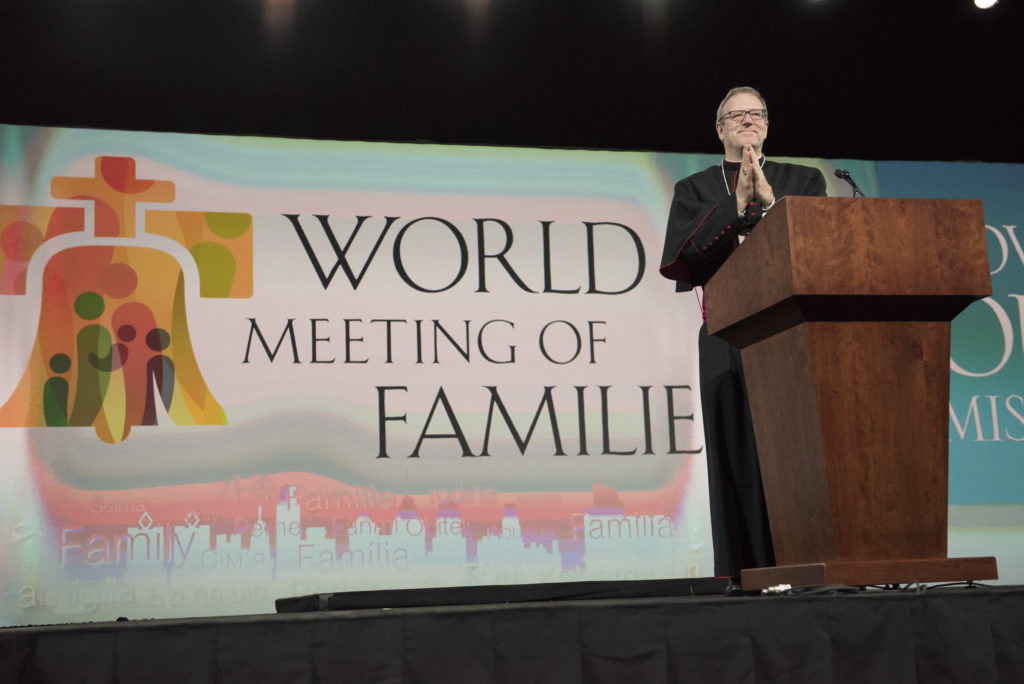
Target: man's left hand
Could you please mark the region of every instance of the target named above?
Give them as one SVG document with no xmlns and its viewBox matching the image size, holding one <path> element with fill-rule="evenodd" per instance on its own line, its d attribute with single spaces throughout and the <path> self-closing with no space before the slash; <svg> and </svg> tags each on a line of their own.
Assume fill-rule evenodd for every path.
<svg viewBox="0 0 1024 684">
<path fill-rule="evenodd" d="M 753 173 L 752 181 L 754 198 L 766 206 L 773 204 L 775 200 L 773 189 L 765 177 L 762 169 L 751 145 L 747 144 L 744 149 L 744 154 L 749 162 L 749 167 Z"/>
</svg>

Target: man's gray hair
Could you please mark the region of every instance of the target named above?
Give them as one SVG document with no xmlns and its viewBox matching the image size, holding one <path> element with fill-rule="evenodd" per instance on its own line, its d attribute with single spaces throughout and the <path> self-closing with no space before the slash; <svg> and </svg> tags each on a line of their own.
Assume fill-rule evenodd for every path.
<svg viewBox="0 0 1024 684">
<path fill-rule="evenodd" d="M 727 101 L 734 96 L 740 94 L 749 94 L 758 98 L 761 102 L 764 109 L 768 109 L 764 98 L 755 88 L 748 86 L 735 87 L 728 91 L 718 107 L 716 115 L 716 123 L 720 121 L 725 112 L 723 110 Z"/>
</svg>

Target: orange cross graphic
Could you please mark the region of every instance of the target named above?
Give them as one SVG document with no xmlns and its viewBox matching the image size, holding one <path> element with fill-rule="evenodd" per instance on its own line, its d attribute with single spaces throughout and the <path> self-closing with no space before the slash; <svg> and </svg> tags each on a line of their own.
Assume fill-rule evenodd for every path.
<svg viewBox="0 0 1024 684">
<path fill-rule="evenodd" d="M 95 200 L 95 237 L 135 237 L 136 231 L 135 207 L 138 202 L 174 202 L 175 191 L 174 182 L 139 179 L 135 177 L 135 159 L 128 157 L 100 156 L 95 160 L 95 176 L 90 178 L 55 176 L 51 182 L 51 195 L 57 199 Z"/>
</svg>

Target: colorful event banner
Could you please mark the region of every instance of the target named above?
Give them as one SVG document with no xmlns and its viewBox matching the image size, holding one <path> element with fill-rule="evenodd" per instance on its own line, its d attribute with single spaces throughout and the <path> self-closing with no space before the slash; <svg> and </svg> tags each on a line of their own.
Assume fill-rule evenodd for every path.
<svg viewBox="0 0 1024 684">
<path fill-rule="evenodd" d="M 695 342 L 701 314 L 694 294 L 679 294 L 656 273 L 674 180 L 721 161 L 718 156 L 329 142 L 0 126 L 0 582 L 0 625 L 270 612 L 275 598 L 319 592 L 459 585 L 707 576 L 712 570 Z M 987 398 L 951 401 L 951 450 L 988 430 Z M 868 194 L 887 192 L 873 162 L 804 160 L 825 172 L 832 194 L 849 194 L 833 176 L 834 167 L 848 168 Z M 1000 463 L 1020 464 L 1012 443 L 1024 430 L 1009 379 L 1001 397 Z M 1014 231 L 998 227 L 1008 269 L 1022 282 Z M 975 374 L 986 362 L 955 347 L 953 359 Z M 955 475 L 950 496 L 957 501 L 986 502 L 958 492 Z M 986 191 L 1009 196 L 999 182 Z"/>
</svg>

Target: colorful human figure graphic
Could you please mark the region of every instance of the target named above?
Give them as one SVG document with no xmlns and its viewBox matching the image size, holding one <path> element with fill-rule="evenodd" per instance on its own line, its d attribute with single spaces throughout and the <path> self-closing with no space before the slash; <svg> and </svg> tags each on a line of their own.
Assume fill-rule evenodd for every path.
<svg viewBox="0 0 1024 684">
<path fill-rule="evenodd" d="M 143 424 L 156 424 L 155 399 L 154 388 L 159 391 L 161 402 L 166 411 L 170 411 L 174 393 L 174 364 L 172 358 L 162 353 L 170 344 L 169 334 L 164 330 L 159 328 L 155 328 L 146 335 L 147 347 L 155 353 L 146 361 L 147 392 L 143 420 Z"/>
<path fill-rule="evenodd" d="M 43 403 L 44 419 L 46 426 L 52 426 L 57 427 L 70 425 L 68 408 L 69 384 L 67 380 L 61 376 L 71 368 L 71 359 L 65 354 L 55 354 L 50 359 L 49 364 L 50 368 L 56 375 L 50 377 L 45 381 L 43 389 Z"/>
<path fill-rule="evenodd" d="M 113 368 L 114 349 L 109 331 L 101 325 L 86 322 L 78 331 L 75 337 L 75 355 L 77 370 L 76 395 L 69 423 L 80 426 L 91 425 L 99 413 L 109 385 L 110 373 Z M 84 321 L 94 321 L 102 315 L 104 306 L 101 296 L 93 292 L 85 292 L 77 297 L 74 304 L 74 310 L 78 317 Z"/>
<path fill-rule="evenodd" d="M 0 409 L 0 427 L 60 427 L 91 426 L 102 440 L 115 444 L 127 438 L 132 427 L 158 424 L 158 403 L 176 425 L 226 425 L 226 414 L 209 389 L 195 359 L 187 321 L 184 272 L 174 256 L 157 249 L 135 245 L 135 202 L 172 200 L 173 183 L 136 180 L 133 158 L 99 157 L 94 178 L 54 178 L 53 195 L 59 198 L 95 200 L 95 236 L 118 238 L 117 244 L 73 245 L 50 256 L 43 269 L 40 320 L 33 351 L 20 383 Z M 252 291 L 252 219 L 247 214 L 159 211 L 146 211 L 146 231 L 183 243 L 196 263 L 202 297 L 249 297 Z M 54 213 L 43 208 L 0 206 L 0 246 L 4 251 L 0 266 L 0 294 L 23 294 L 28 261 L 43 242 L 76 229 L 82 223 L 65 211 L 55 225 Z"/>
</svg>

